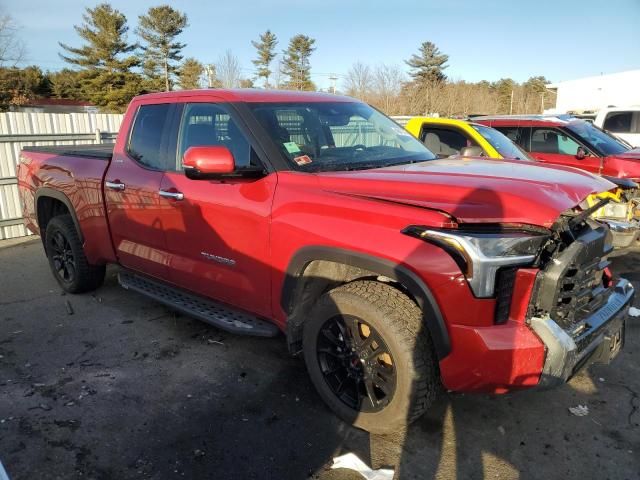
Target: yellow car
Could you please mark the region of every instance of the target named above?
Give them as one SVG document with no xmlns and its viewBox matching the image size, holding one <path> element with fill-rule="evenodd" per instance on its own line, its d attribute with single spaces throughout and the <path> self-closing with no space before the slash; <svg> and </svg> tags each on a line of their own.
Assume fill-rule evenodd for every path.
<svg viewBox="0 0 640 480">
<path fill-rule="evenodd" d="M 468 121 L 455 119 L 424 117 L 412 117 L 404 127 L 438 157 L 486 157 L 492 159 L 506 159 L 536 161 L 503 134 L 495 129 Z M 635 208 L 639 202 L 636 196 L 637 185 L 627 182 L 629 184 L 611 191 L 589 196 L 584 207 L 591 208 L 604 198 L 610 198 L 610 202 L 593 213 L 592 217 L 608 225 L 613 235 L 614 248 L 621 249 L 635 245 L 640 235 L 639 225 L 634 216 Z M 615 183 L 620 180 L 606 177 Z"/>
<path fill-rule="evenodd" d="M 440 158 L 448 157 L 453 155 L 468 156 L 482 156 L 494 159 L 522 159 L 533 160 L 507 137 L 495 129 L 467 121 L 454 119 L 425 117 L 414 117 L 409 120 L 405 128 L 413 135 L 424 143 L 426 147 Z"/>
</svg>

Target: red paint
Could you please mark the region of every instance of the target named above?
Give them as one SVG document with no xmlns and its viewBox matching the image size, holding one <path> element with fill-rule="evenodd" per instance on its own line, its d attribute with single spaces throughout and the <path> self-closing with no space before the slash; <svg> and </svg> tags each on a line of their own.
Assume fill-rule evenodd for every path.
<svg viewBox="0 0 640 480">
<path fill-rule="evenodd" d="M 640 179 L 640 150 L 636 149 L 619 154 L 605 157 L 589 156 L 579 160 L 575 155 L 549 153 L 530 150 L 530 155 L 541 163 L 577 168 L 597 174 L 620 178 Z M 561 128 L 566 127 L 567 121 L 560 120 L 553 117 L 526 119 L 514 117 L 515 118 L 474 119 L 474 122 L 495 128 L 508 127 L 522 127 Z M 575 132 L 571 132 L 571 136 L 577 136 Z"/>
<path fill-rule="evenodd" d="M 280 302 L 286 270 L 297 251 L 308 246 L 336 247 L 381 258 L 410 269 L 429 287 L 443 315 L 452 345 L 452 352 L 440 362 L 443 383 L 452 390 L 497 392 L 537 384 L 544 359 L 544 346 L 524 322 L 536 270 L 521 269 L 517 276 L 508 323 L 494 326 L 495 299 L 475 299 L 452 257 L 439 247 L 400 233 L 408 225 L 443 227 L 456 222 L 524 223 L 548 227 L 563 212 L 591 194 L 612 188 L 608 181 L 565 168 L 550 169 L 521 162 L 463 161 L 440 161 L 378 170 L 314 174 L 279 170 L 259 179 L 229 177 L 217 180 L 190 180 L 183 173 L 153 171 L 140 166 L 124 152 L 127 138 L 137 106 L 162 102 L 232 102 L 355 101 L 348 98 L 316 93 L 205 90 L 154 94 L 135 98 L 127 112 L 110 162 L 27 152 L 18 172 L 21 197 L 28 227 L 38 232 L 33 196 L 44 185 L 66 194 L 77 213 L 90 263 L 115 262 L 275 321 L 284 331 L 287 319 Z M 210 147 L 189 151 L 186 161 L 202 168 L 202 158 L 224 156 Z M 159 190 L 184 194 L 183 200 L 159 197 Z M 126 184 L 122 191 L 104 187 L 104 181 Z"/>
<path fill-rule="evenodd" d="M 187 149 L 183 158 L 183 166 L 186 168 L 192 168 L 203 174 L 224 174 L 233 173 L 235 168 L 233 156 L 228 148 L 220 146 L 194 146 Z"/>
</svg>

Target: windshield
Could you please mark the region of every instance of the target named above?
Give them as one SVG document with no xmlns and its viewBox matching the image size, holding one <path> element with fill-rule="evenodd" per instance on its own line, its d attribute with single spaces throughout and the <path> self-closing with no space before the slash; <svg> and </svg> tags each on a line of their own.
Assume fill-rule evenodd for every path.
<svg viewBox="0 0 640 480">
<path fill-rule="evenodd" d="M 596 150 L 599 155 L 606 156 L 615 155 L 623 153 L 630 149 L 617 139 L 600 129 L 591 123 L 582 121 L 575 121 L 567 124 L 567 129 L 577 136 Z"/>
<path fill-rule="evenodd" d="M 379 168 L 388 166 L 432 160 L 436 158 L 424 145 L 393 121 L 368 105 L 361 103 L 323 102 L 308 103 L 297 102 L 283 104 L 265 103 L 249 104 L 257 119 L 288 160 L 294 169 L 306 171 L 328 171 Z"/>
<path fill-rule="evenodd" d="M 506 136 L 497 130 L 492 128 L 480 125 L 472 124 L 472 127 L 486 139 L 491 146 L 497 150 L 503 158 L 508 159 L 524 160 L 533 161 L 533 160 L 525 151 L 521 149 Z"/>
</svg>

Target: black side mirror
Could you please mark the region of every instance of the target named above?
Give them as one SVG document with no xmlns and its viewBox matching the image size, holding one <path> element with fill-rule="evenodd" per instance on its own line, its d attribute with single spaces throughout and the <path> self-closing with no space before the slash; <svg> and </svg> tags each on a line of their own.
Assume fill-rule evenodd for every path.
<svg viewBox="0 0 640 480">
<path fill-rule="evenodd" d="M 575 155 L 578 160 L 581 160 L 587 157 L 587 153 L 585 149 L 581 146 L 580 145 L 577 149 L 576 155 Z"/>
</svg>

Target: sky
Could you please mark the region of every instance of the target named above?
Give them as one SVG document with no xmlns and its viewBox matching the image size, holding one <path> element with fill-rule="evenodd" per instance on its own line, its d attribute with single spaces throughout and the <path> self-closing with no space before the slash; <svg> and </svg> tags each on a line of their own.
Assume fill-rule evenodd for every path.
<svg viewBox="0 0 640 480">
<path fill-rule="evenodd" d="M 229 48 L 240 60 L 244 76 L 251 77 L 254 71 L 251 61 L 256 55 L 250 41 L 269 28 L 279 39 L 278 51 L 285 49 L 290 37 L 301 32 L 316 39 L 316 49 L 311 58 L 312 78 L 320 88 L 328 88 L 331 74 L 338 75 L 338 89 L 343 85 L 344 77 L 353 63 L 398 65 L 404 70 L 409 69 L 404 62 L 426 41 L 434 42 L 449 58 L 446 74 L 454 80 L 491 81 L 509 77 L 519 82 L 540 74 L 553 82 L 640 68 L 640 0 L 532 0 L 524 2 L 501 0 L 313 0 L 274 0 L 268 1 L 226 0 L 179 0 L 169 4 L 187 14 L 190 24 L 179 39 L 187 44 L 183 55 L 194 57 L 204 63 L 214 63 Z M 58 70 L 66 65 L 60 58 L 58 41 L 77 47 L 82 43 L 72 27 L 81 23 L 84 7 L 94 7 L 99 1 L 73 0 L 0 0 L 0 11 L 13 17 L 20 28 L 18 33 L 26 44 L 26 64 L 35 64 L 46 70 Z M 138 17 L 151 7 L 165 2 L 161 0 L 111 0 L 111 4 L 126 15 L 130 26 L 129 41 L 137 41 L 134 32 Z"/>
</svg>

